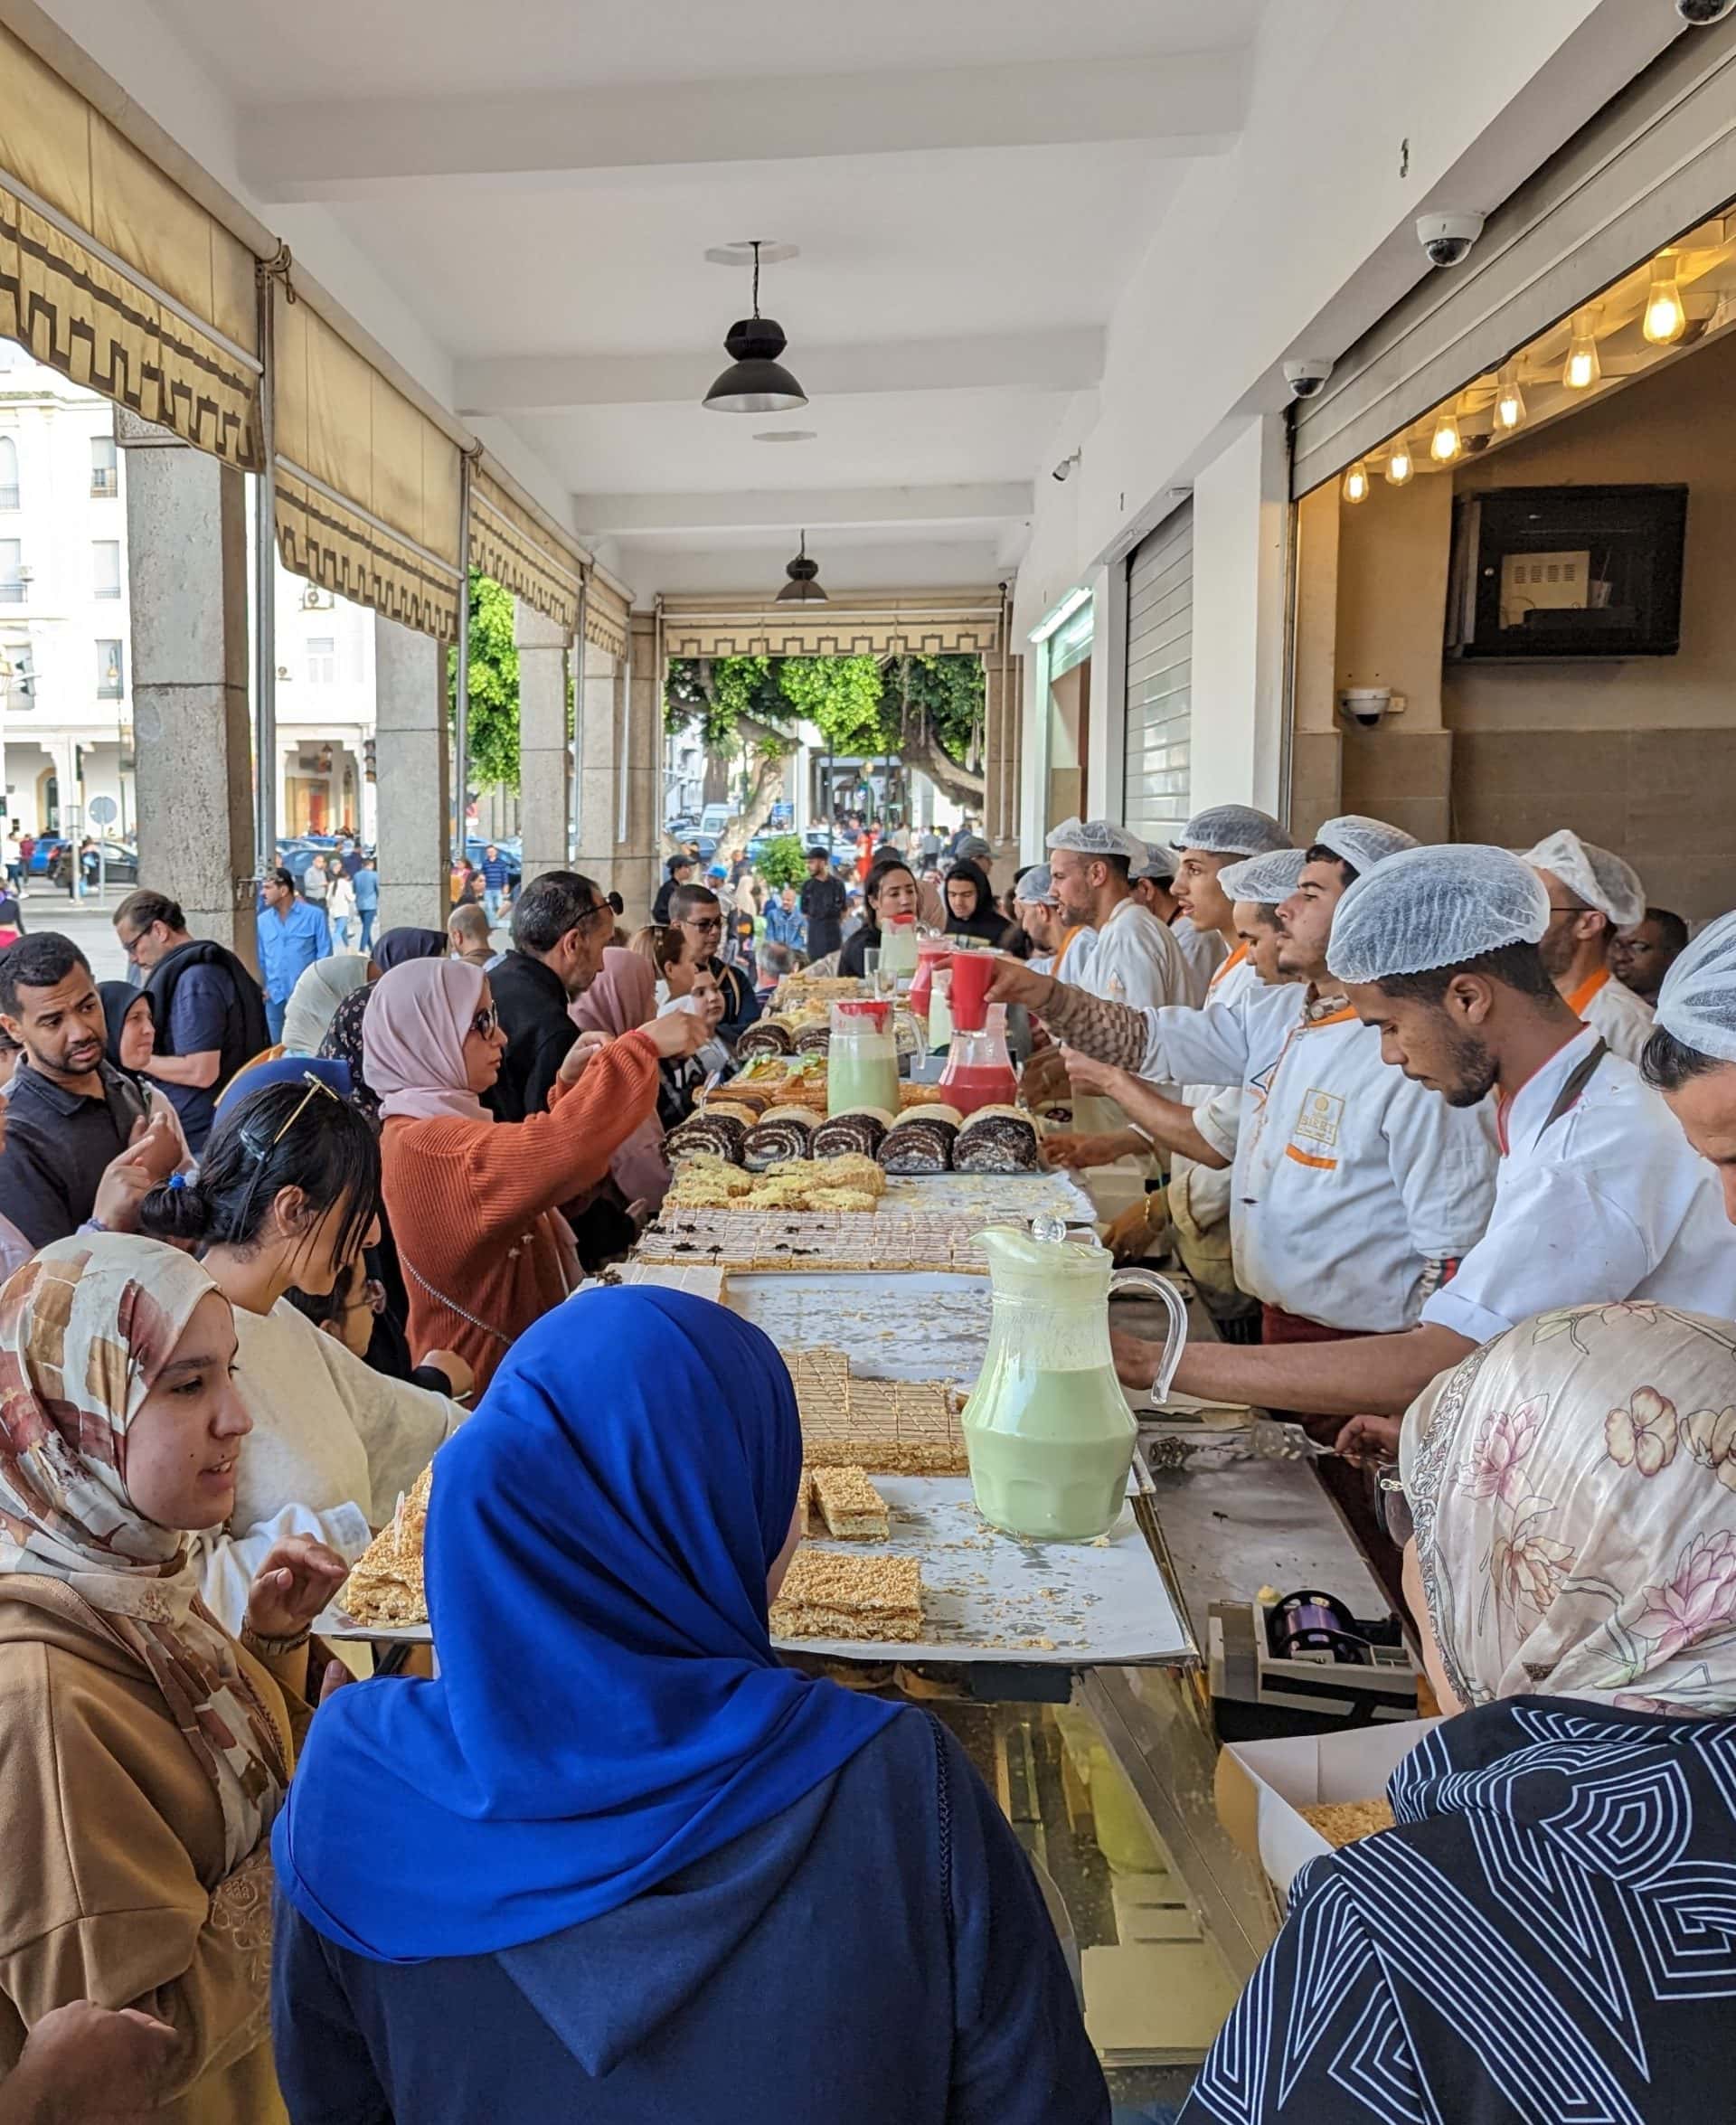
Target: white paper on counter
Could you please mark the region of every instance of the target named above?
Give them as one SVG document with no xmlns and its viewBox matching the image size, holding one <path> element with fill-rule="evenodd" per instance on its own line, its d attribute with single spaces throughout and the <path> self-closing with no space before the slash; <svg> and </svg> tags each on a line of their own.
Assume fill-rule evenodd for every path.
<svg viewBox="0 0 1736 2125">
<path fill-rule="evenodd" d="M 1024 1544 L 992 1529 L 976 1513 L 968 1478 L 876 1475 L 871 1478 L 891 1509 L 891 1539 L 884 1543 L 841 1543 L 810 1536 L 810 1547 L 843 1554 L 892 1554 L 916 1556 L 922 1569 L 924 1633 L 920 1642 L 775 1641 L 791 1649 L 858 1660 L 1004 1662 L 1074 1667 L 1191 1661 L 1198 1657 L 1129 1505 L 1108 1536 L 1089 1544 Z"/>
<path fill-rule="evenodd" d="M 821 1346 L 844 1350 L 858 1377 L 946 1382 L 969 1386 L 981 1370 L 990 1330 L 991 1284 L 984 1278 L 948 1271 L 907 1271 L 894 1276 L 871 1271 L 731 1271 L 723 1287 L 724 1304 L 762 1330 L 779 1349 Z"/>
<path fill-rule="evenodd" d="M 1173 1605 L 1157 1562 L 1128 1506 L 1109 1535 L 1090 1544 L 1024 1544 L 992 1529 L 976 1511 L 968 1478 L 875 1475 L 871 1478 L 889 1504 L 890 1541 L 844 1544 L 810 1536 L 811 1546 L 844 1554 L 898 1554 L 917 1556 L 922 1567 L 924 1632 L 918 1643 L 775 1640 L 786 1648 L 850 1659 L 1011 1663 L 1068 1667 L 1194 1661 L 1198 1655 Z M 321 1636 L 386 1645 L 431 1643 L 429 1626 L 366 1627 L 334 1608 L 314 1626 Z"/>
</svg>

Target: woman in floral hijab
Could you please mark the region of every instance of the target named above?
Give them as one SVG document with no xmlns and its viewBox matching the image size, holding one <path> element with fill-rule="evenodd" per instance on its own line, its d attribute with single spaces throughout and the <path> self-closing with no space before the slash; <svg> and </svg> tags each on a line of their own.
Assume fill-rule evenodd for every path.
<svg viewBox="0 0 1736 2125">
<path fill-rule="evenodd" d="M 1401 1469 L 1416 1530 L 1417 1564 L 1446 1682 L 1462 1705 L 1531 1692 L 1681 1714 L 1736 1714 L 1736 1326 L 1638 1302 L 1559 1311 L 1517 1326 L 1437 1381 L 1405 1418 Z"/>
<path fill-rule="evenodd" d="M 1576 1308 L 1519 1324 L 1435 1382 L 1405 1416 L 1400 1467 L 1416 1529 L 1412 1562 L 1433 1635 L 1429 1667 L 1448 1716 L 1401 1763 L 1387 1787 L 1396 1827 L 1308 1863 L 1295 1878 L 1288 1922 L 1230 2018 L 1197 2081 L 1183 2125 L 1373 2125 L 1420 2117 L 1554 2125 L 1568 2118 L 1665 2125 L 1723 2113 L 1736 2032 L 1736 1326 L 1641 1302 Z"/>
<path fill-rule="evenodd" d="M 145 1239 L 99 1233 L 45 1247 L 0 1289 L 0 1760 L 7 1807 L 7 1865 L 0 1872 L 0 2078 L 14 2065 L 29 2027 L 58 2007 L 80 1998 L 137 2007 L 182 2033 L 165 2119 L 260 2121 L 280 2117 L 269 2047 L 269 1828 L 285 1796 L 305 1707 L 309 1622 L 344 1577 L 344 1563 L 321 1544 L 296 1536 L 275 1544 L 252 1585 L 242 1639 L 232 1639 L 204 1608 L 189 1560 L 189 1532 L 222 1523 L 234 1504 L 234 1468 L 250 1422 L 229 1379 L 236 1346 L 231 1310 L 203 1269 L 184 1253 Z"/>
</svg>

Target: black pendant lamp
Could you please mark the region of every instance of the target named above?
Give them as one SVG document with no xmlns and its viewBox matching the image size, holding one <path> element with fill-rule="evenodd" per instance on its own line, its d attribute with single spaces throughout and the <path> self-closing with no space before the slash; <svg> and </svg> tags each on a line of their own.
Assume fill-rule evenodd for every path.
<svg viewBox="0 0 1736 2125">
<path fill-rule="evenodd" d="M 818 564 L 806 555 L 804 530 L 800 535 L 800 545 L 797 556 L 787 564 L 788 583 L 777 593 L 776 602 L 822 603 L 829 601 L 826 593 L 817 581 Z"/>
<path fill-rule="evenodd" d="M 703 401 L 706 409 L 754 414 L 790 411 L 808 402 L 799 383 L 778 359 L 788 345 L 782 327 L 774 320 L 759 316 L 760 241 L 753 243 L 752 317 L 734 323 L 723 342 L 731 358 L 731 365 L 716 378 Z"/>
</svg>

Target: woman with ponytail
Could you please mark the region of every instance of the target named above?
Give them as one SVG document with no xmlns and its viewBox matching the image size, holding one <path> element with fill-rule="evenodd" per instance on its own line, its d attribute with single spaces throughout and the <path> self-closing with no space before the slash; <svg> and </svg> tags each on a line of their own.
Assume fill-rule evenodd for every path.
<svg viewBox="0 0 1736 2125">
<path fill-rule="evenodd" d="M 337 1338 L 321 1334 L 286 1298 L 293 1287 L 317 1298 L 330 1293 L 377 1229 L 381 1181 L 379 1148 L 370 1125 L 349 1103 L 344 1065 L 296 1059 L 251 1071 L 222 1101 L 196 1180 L 175 1177 L 146 1196 L 139 1213 L 143 1232 L 200 1252 L 205 1271 L 234 1308 L 238 1347 L 235 1384 L 253 1428 L 237 1473 L 236 1504 L 225 1525 L 196 1536 L 193 1559 L 206 1602 L 226 1627 L 238 1629 L 251 1577 L 271 1545 L 288 1535 L 310 1535 L 353 1563 L 466 1412 L 446 1396 L 374 1373 Z"/>
</svg>

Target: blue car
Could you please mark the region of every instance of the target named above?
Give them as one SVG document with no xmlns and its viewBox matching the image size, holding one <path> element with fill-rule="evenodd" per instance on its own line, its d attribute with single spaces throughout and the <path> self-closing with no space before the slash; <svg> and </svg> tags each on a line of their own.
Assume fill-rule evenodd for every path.
<svg viewBox="0 0 1736 2125">
<path fill-rule="evenodd" d="M 492 845 L 510 867 L 510 889 L 515 895 L 522 878 L 522 841 L 517 837 L 505 838 L 492 843 L 482 837 L 473 836 L 467 838 L 466 852 L 471 864 L 479 868 L 482 864 L 486 848 Z"/>
</svg>

